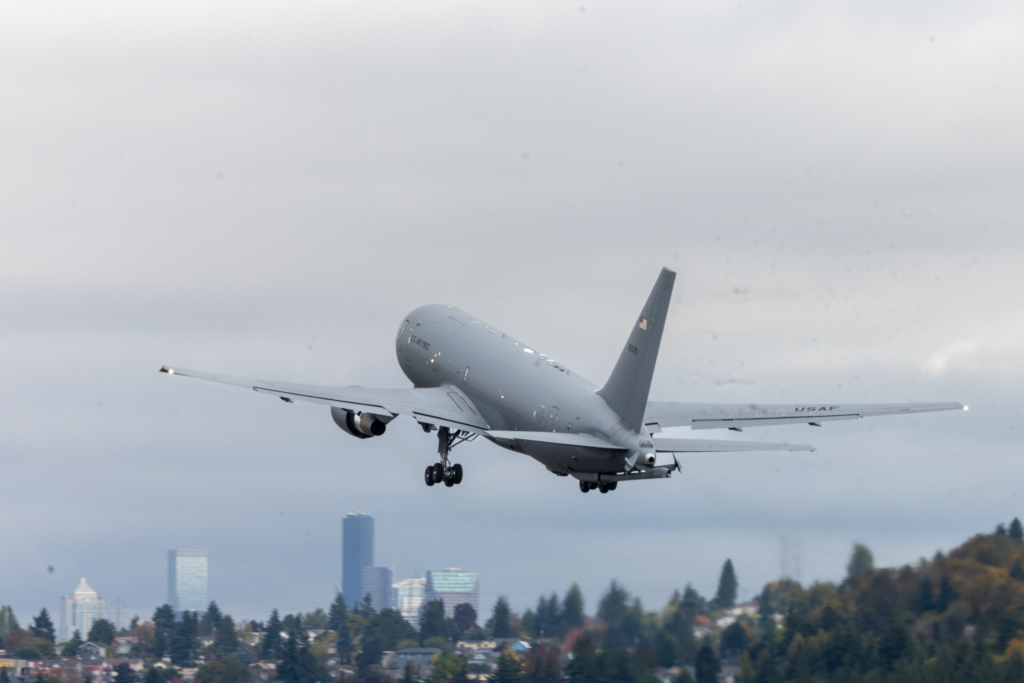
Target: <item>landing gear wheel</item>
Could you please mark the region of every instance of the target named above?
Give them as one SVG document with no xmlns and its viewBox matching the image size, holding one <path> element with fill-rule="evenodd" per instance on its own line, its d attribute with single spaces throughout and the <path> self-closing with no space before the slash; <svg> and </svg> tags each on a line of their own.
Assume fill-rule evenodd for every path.
<svg viewBox="0 0 1024 683">
<path fill-rule="evenodd" d="M 433 466 L 427 466 L 425 473 L 425 482 L 427 486 L 433 486 L 435 482 L 434 483 L 433 470 Z"/>
<path fill-rule="evenodd" d="M 444 478 L 444 483 L 446 487 L 450 487 L 454 486 L 456 482 L 455 479 L 454 474 L 450 468 L 446 473 L 446 475 Z"/>
<path fill-rule="evenodd" d="M 590 491 L 590 486 L 587 482 L 581 481 L 579 482 L 580 490 L 584 493 L 586 493 Z"/>
<path fill-rule="evenodd" d="M 455 484 L 460 484 L 463 479 L 463 468 L 460 463 L 453 466 L 453 479 Z"/>
<path fill-rule="evenodd" d="M 435 463 L 431 468 L 433 472 L 433 481 L 436 483 L 441 483 L 444 479 L 444 469 L 440 463 Z"/>
<path fill-rule="evenodd" d="M 605 494 L 611 489 L 606 485 L 603 484 L 599 486 L 599 489 L 602 494 Z"/>
<path fill-rule="evenodd" d="M 611 482 L 607 485 L 608 491 L 612 491 L 616 490 L 618 481 L 613 481 L 615 482 Z"/>
</svg>

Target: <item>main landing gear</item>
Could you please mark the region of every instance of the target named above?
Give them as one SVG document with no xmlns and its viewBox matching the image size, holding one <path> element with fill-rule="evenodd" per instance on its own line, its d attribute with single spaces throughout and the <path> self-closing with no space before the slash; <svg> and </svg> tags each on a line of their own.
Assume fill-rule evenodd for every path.
<svg viewBox="0 0 1024 683">
<path fill-rule="evenodd" d="M 472 440 L 473 436 L 465 435 L 460 431 L 456 431 L 453 435 L 448 427 L 439 427 L 438 432 L 439 443 L 438 450 L 441 461 L 427 467 L 424 476 L 426 485 L 430 486 L 443 483 L 446 487 L 451 487 L 462 482 L 463 478 L 463 467 L 457 463 L 451 466 L 448 456 L 455 446 L 468 440 Z"/>
<path fill-rule="evenodd" d="M 618 482 L 612 481 L 614 482 L 603 483 L 580 481 L 579 483 L 581 492 L 586 493 L 597 488 L 603 494 L 616 489 Z"/>
</svg>

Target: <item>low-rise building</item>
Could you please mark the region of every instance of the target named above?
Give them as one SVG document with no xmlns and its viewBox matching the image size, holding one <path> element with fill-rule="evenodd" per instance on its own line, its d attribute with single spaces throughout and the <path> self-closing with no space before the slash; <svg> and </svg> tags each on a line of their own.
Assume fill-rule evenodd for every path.
<svg viewBox="0 0 1024 683">
<path fill-rule="evenodd" d="M 394 668 L 403 668 L 410 663 L 416 666 L 422 666 L 430 662 L 435 656 L 439 656 L 443 650 L 436 648 L 407 648 L 395 652 L 394 664 Z"/>
<path fill-rule="evenodd" d="M 83 664 L 102 664 L 106 657 L 106 648 L 93 642 L 87 642 L 78 647 L 76 655 Z"/>
</svg>

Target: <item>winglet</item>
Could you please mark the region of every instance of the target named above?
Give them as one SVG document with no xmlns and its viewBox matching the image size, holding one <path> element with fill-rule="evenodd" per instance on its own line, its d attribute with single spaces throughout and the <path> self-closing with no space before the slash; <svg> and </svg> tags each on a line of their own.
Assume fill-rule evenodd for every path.
<svg viewBox="0 0 1024 683">
<path fill-rule="evenodd" d="M 642 426 L 648 396 L 669 306 L 676 273 L 664 267 L 638 319 L 634 324 L 626 345 L 607 383 L 597 392 L 613 410 L 635 430 L 639 432 Z"/>
</svg>

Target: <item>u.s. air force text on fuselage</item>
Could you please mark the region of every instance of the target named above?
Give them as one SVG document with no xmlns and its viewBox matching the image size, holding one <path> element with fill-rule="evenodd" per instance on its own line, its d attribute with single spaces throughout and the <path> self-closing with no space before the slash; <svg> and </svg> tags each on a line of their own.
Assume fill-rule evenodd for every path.
<svg viewBox="0 0 1024 683">
<path fill-rule="evenodd" d="M 401 414 L 414 418 L 428 434 L 436 432 L 438 461 L 425 467 L 424 483 L 454 486 L 463 480 L 463 467 L 449 459 L 455 447 L 480 435 L 502 447 L 531 456 L 557 475 L 575 477 L 584 493 L 597 488 L 603 493 L 615 489 L 620 481 L 666 478 L 680 468 L 673 454 L 671 462 L 658 463 L 658 453 L 727 452 L 763 450 L 815 450 L 807 445 L 658 437 L 665 428 L 688 426 L 692 429 L 731 429 L 739 432 L 748 427 L 803 423 L 818 426 L 828 421 L 966 408 L 960 403 L 920 403 L 843 405 L 801 404 L 715 404 L 648 401 L 648 397 L 676 274 L 663 268 L 607 381 L 601 388 L 575 373 L 563 364 L 452 305 L 429 305 L 416 309 L 403 319 L 396 337 L 396 351 L 401 368 L 412 384 L 411 388 L 383 389 L 310 385 L 236 377 L 164 366 L 160 371 L 249 388 L 291 402 L 299 400 L 327 405 L 338 427 L 361 440 L 384 435 L 389 422 Z"/>
</svg>

